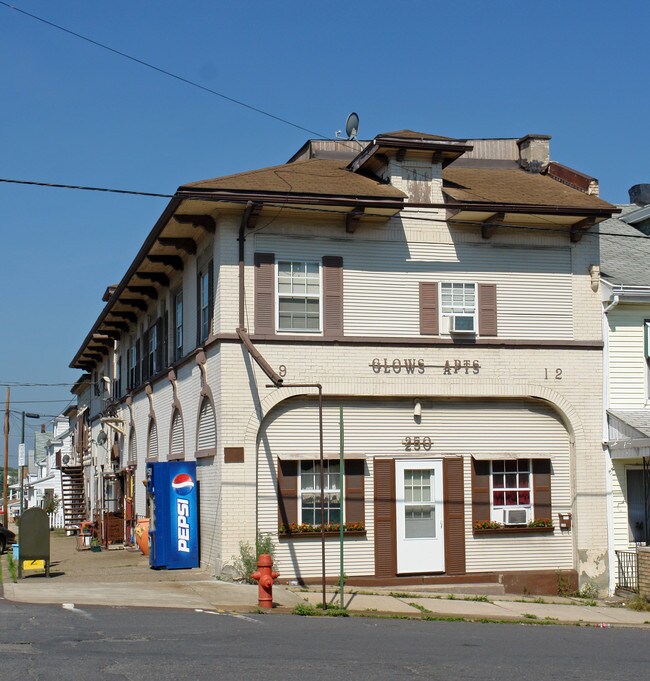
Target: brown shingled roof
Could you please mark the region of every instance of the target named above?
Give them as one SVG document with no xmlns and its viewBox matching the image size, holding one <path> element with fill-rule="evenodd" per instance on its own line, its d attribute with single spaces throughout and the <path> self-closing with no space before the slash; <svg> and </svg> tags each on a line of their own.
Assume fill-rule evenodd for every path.
<svg viewBox="0 0 650 681">
<path fill-rule="evenodd" d="M 408 139 L 440 141 L 465 141 L 463 140 L 458 140 L 454 138 L 447 137 L 428 134 L 407 129 L 397 131 L 384 133 L 376 135 L 376 139 L 384 138 L 384 137 Z"/>
<path fill-rule="evenodd" d="M 604 209 L 611 208 L 610 204 L 593 195 L 589 195 L 570 187 L 542 174 L 531 173 L 521 169 L 481 168 L 456 167 L 452 165 L 443 170 L 443 191 L 452 199 L 459 202 L 484 202 L 502 204 L 544 205 L 564 207 Z"/>
<path fill-rule="evenodd" d="M 356 173 L 346 170 L 347 160 L 312 159 L 281 165 L 185 184 L 180 190 L 192 189 L 245 191 L 247 190 L 296 194 L 332 195 L 375 198 L 405 198 L 405 194 L 396 188 Z"/>
</svg>

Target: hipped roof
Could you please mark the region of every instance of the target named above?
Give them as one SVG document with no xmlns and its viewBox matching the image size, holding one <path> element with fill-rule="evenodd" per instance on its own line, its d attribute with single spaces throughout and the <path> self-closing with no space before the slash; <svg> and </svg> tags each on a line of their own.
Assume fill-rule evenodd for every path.
<svg viewBox="0 0 650 681">
<path fill-rule="evenodd" d="M 236 174 L 189 183 L 182 186 L 180 190 L 197 190 L 261 191 L 282 194 L 335 195 L 357 198 L 388 198 L 403 199 L 407 196 L 401 191 L 393 186 L 372 178 L 346 170 L 347 161 L 343 160 L 311 159 L 254 170 Z"/>
<path fill-rule="evenodd" d="M 543 174 L 529 172 L 517 167 L 510 168 L 488 167 L 454 167 L 453 164 L 443 170 L 443 191 L 453 201 L 464 203 L 482 203 L 554 206 L 562 208 L 600 209 L 611 212 L 612 206 L 596 196 L 587 194 L 572 188 Z"/>
</svg>

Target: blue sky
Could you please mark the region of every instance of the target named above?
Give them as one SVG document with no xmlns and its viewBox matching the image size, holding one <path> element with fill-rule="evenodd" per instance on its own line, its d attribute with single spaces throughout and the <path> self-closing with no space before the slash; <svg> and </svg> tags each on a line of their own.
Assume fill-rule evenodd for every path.
<svg viewBox="0 0 650 681">
<path fill-rule="evenodd" d="M 342 128 L 350 110 L 360 113 L 360 137 L 403 128 L 456 137 L 517 137 L 530 132 L 552 134 L 551 158 L 600 178 L 603 199 L 626 202 L 628 186 L 649 180 L 648 90 L 643 86 L 648 62 L 650 3 L 625 1 L 437 1 L 280 2 L 201 0 L 143 2 L 68 0 L 13 0 L 14 6 L 329 137 Z M 285 162 L 309 134 L 191 87 L 75 38 L 0 5 L 1 177 L 171 193 L 182 183 Z M 0 382 L 71 383 L 80 375 L 67 366 L 101 308 L 101 295 L 108 284 L 118 282 L 167 200 L 18 186 L 0 183 L 2 258 L 0 262 Z M 13 408 L 56 414 L 71 397 L 67 387 L 27 388 L 12 388 Z M 12 419 L 11 462 L 19 440 L 18 421 Z"/>
</svg>

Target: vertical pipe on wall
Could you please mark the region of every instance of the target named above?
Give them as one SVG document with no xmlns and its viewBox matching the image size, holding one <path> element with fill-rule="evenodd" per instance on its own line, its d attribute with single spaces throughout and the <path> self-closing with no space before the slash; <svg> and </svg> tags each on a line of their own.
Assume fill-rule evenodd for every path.
<svg viewBox="0 0 650 681">
<path fill-rule="evenodd" d="M 319 400 L 319 439 L 320 461 L 320 496 L 321 518 L 321 551 L 322 573 L 322 595 L 323 609 L 325 610 L 327 606 L 326 587 L 326 565 L 325 542 L 325 521 L 324 484 L 324 457 L 323 434 L 323 414 L 322 391 L 322 386 L 318 384 Z"/>
<path fill-rule="evenodd" d="M 340 567 L 339 582 L 340 604 L 341 609 L 345 607 L 344 592 L 344 520 L 344 481 L 344 433 L 343 406 L 341 405 L 339 409 L 340 443 L 339 461 L 340 477 L 340 514 L 339 521 L 340 529 L 339 533 L 340 541 Z"/>
</svg>

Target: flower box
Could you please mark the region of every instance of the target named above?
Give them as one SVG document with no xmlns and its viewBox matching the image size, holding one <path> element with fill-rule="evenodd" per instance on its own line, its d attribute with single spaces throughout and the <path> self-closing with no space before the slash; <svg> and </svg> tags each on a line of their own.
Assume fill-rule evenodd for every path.
<svg viewBox="0 0 650 681">
<path fill-rule="evenodd" d="M 295 533 L 285 532 L 280 532 L 277 537 L 281 540 L 291 539 L 292 540 L 320 540 L 322 535 L 320 531 L 315 532 L 299 532 Z M 367 534 L 366 530 L 344 530 L 344 538 L 355 537 L 365 537 Z M 340 531 L 327 531 L 324 533 L 326 538 L 336 538 L 340 537 Z"/>
<path fill-rule="evenodd" d="M 473 528 L 474 535 L 492 535 L 515 534 L 552 534 L 556 528 L 552 526 L 504 526 L 496 528 Z"/>
<path fill-rule="evenodd" d="M 287 526 L 280 526 L 278 533 L 279 538 L 291 538 L 295 539 L 312 538 L 318 538 L 322 536 L 322 527 L 317 525 L 293 523 Z M 366 531 L 365 526 L 359 522 L 344 524 L 344 536 L 366 536 Z M 340 536 L 340 525 L 336 523 L 325 524 L 325 531 L 324 533 L 326 537 L 335 537 Z"/>
</svg>

